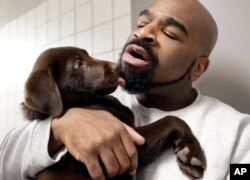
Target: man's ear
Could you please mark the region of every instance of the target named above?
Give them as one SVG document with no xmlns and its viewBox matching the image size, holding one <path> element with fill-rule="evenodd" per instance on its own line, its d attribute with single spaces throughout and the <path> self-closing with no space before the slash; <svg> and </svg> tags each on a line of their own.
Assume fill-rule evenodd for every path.
<svg viewBox="0 0 250 180">
<path fill-rule="evenodd" d="M 199 57 L 201 58 L 197 59 L 194 65 L 194 67 L 193 67 L 189 76 L 189 78 L 191 82 L 195 82 L 207 69 L 210 63 L 210 59 L 209 61 L 208 57 Z"/>
</svg>

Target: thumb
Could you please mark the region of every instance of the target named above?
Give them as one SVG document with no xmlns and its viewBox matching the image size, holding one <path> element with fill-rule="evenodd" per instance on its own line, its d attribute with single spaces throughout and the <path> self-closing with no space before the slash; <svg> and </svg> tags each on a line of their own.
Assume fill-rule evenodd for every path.
<svg viewBox="0 0 250 180">
<path fill-rule="evenodd" d="M 127 129 L 128 132 L 131 138 L 136 145 L 143 145 L 145 142 L 145 138 L 138 133 L 131 127 L 126 124 L 124 124 L 126 129 Z"/>
</svg>

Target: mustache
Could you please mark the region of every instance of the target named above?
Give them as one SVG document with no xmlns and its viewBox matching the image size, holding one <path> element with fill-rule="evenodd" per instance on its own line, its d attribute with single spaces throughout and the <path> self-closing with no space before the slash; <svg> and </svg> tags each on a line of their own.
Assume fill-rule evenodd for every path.
<svg viewBox="0 0 250 180">
<path fill-rule="evenodd" d="M 125 44 L 125 46 L 132 44 L 135 44 L 142 47 L 146 49 L 151 49 L 150 43 L 147 41 L 143 39 L 135 39 Z"/>
</svg>

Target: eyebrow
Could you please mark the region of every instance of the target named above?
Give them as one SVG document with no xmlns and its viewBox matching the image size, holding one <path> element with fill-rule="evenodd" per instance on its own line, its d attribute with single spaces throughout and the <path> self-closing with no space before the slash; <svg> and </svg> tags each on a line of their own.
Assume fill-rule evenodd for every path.
<svg viewBox="0 0 250 180">
<path fill-rule="evenodd" d="M 183 24 L 171 17 L 170 17 L 166 19 L 166 23 L 169 25 L 172 25 L 176 27 L 182 31 L 186 36 L 188 36 L 188 32 L 186 28 Z"/>
<path fill-rule="evenodd" d="M 139 16 L 144 16 L 142 15 L 150 16 L 151 13 L 150 12 L 148 9 L 146 9 L 142 10 L 139 14 Z"/>
<path fill-rule="evenodd" d="M 172 25 L 176 27 L 182 31 L 186 36 L 188 36 L 188 32 L 186 27 L 182 23 L 171 17 L 168 17 L 165 21 L 166 24 L 168 25 Z M 147 9 L 142 10 L 139 14 L 139 16 L 144 16 L 142 15 L 148 16 L 152 16 L 152 13 Z"/>
</svg>

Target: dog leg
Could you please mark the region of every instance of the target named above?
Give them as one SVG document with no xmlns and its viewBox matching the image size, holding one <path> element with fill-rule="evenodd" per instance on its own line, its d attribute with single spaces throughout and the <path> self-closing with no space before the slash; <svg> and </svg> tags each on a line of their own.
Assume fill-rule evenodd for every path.
<svg viewBox="0 0 250 180">
<path fill-rule="evenodd" d="M 172 116 L 168 116 L 159 120 L 154 123 L 141 127 L 135 128 L 141 135 L 145 137 L 146 141 L 145 145 L 141 146 L 138 146 L 139 162 L 139 167 L 145 166 L 156 159 L 163 152 L 169 147 L 173 147 L 177 157 L 177 161 L 180 168 L 183 173 L 192 178 L 202 178 L 206 165 L 206 161 L 204 153 L 197 139 L 196 139 L 188 125 L 182 120 L 176 117 Z"/>
</svg>

